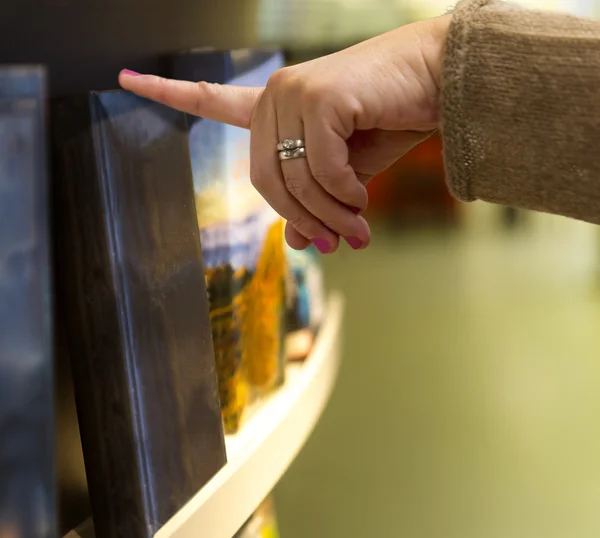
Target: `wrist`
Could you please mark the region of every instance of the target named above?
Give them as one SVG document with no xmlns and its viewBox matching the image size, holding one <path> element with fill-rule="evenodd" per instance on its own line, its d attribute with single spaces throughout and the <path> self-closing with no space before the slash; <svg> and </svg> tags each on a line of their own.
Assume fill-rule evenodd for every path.
<svg viewBox="0 0 600 538">
<path fill-rule="evenodd" d="M 423 22 L 424 25 L 423 48 L 424 59 L 435 83 L 439 92 L 441 89 L 441 83 L 444 59 L 445 47 L 452 15 L 447 14 Z"/>
</svg>

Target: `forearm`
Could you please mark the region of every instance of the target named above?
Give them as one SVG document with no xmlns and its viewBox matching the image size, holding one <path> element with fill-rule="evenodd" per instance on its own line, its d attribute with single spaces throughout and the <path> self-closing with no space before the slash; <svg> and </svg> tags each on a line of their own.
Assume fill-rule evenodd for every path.
<svg viewBox="0 0 600 538">
<path fill-rule="evenodd" d="M 491 0 L 465 0 L 455 10 L 446 43 L 442 83 L 442 130 L 444 141 L 444 155 L 450 188 L 457 197 L 465 201 L 480 200 L 549 212 L 600 223 L 600 156 L 597 149 L 600 136 L 600 23 L 563 15 L 532 12 Z"/>
</svg>

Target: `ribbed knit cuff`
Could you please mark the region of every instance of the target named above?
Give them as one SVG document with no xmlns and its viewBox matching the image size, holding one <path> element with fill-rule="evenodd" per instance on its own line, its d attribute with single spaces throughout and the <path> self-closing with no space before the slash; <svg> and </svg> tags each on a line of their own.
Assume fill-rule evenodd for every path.
<svg viewBox="0 0 600 538">
<path fill-rule="evenodd" d="M 453 11 L 452 21 L 450 25 L 445 50 L 442 83 L 442 121 L 441 130 L 444 142 L 444 157 L 448 186 L 453 195 L 463 201 L 474 201 L 475 198 L 470 191 L 469 168 L 469 157 L 471 153 L 467 131 L 463 86 L 465 78 L 464 71 L 468 64 L 467 60 L 470 44 L 470 31 L 473 18 L 480 9 L 493 2 L 495 0 L 463 0 L 457 4 Z"/>
</svg>

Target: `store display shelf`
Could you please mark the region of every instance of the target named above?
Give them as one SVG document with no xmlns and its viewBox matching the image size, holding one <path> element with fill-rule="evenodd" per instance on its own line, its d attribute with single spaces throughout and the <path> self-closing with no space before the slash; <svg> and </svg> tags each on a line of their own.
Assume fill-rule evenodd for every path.
<svg viewBox="0 0 600 538">
<path fill-rule="evenodd" d="M 333 293 L 328 300 L 326 318 L 316 340 L 313 350 L 304 363 L 287 365 L 285 384 L 253 410 L 239 433 L 225 437 L 228 463 L 174 516 L 155 534 L 156 538 L 231 538 L 250 516 L 279 480 L 309 437 L 325 406 L 336 380 L 340 357 L 340 335 L 343 313 L 343 297 L 338 293 Z M 69 533 L 68 538 L 91 538 L 90 524 L 76 532 Z"/>
</svg>

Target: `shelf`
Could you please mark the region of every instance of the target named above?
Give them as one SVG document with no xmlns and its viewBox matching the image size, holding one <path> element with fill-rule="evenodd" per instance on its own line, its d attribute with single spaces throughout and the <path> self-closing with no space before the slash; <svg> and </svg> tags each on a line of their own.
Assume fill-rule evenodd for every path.
<svg viewBox="0 0 600 538">
<path fill-rule="evenodd" d="M 343 311 L 343 300 L 340 295 L 334 293 L 329 300 L 326 318 L 312 352 L 303 365 L 291 365 L 287 367 L 285 385 L 263 403 L 252 415 L 238 434 L 226 437 L 228 463 L 199 493 L 159 530 L 154 538 L 231 538 L 274 487 L 304 444 L 324 409 L 336 379 L 339 361 L 339 336 Z"/>
<path fill-rule="evenodd" d="M 311 433 L 325 406 L 336 380 L 340 356 L 340 335 L 343 313 L 343 297 L 335 292 L 329 298 L 325 320 L 317 338 L 313 350 L 304 363 L 287 365 L 285 385 L 253 410 L 239 433 L 226 437 L 228 463 L 176 514 L 155 534 L 156 538 L 231 538 L 270 492 L 294 459 Z M 91 525 L 87 522 L 77 532 L 73 531 L 65 538 L 92 538 Z"/>
</svg>

